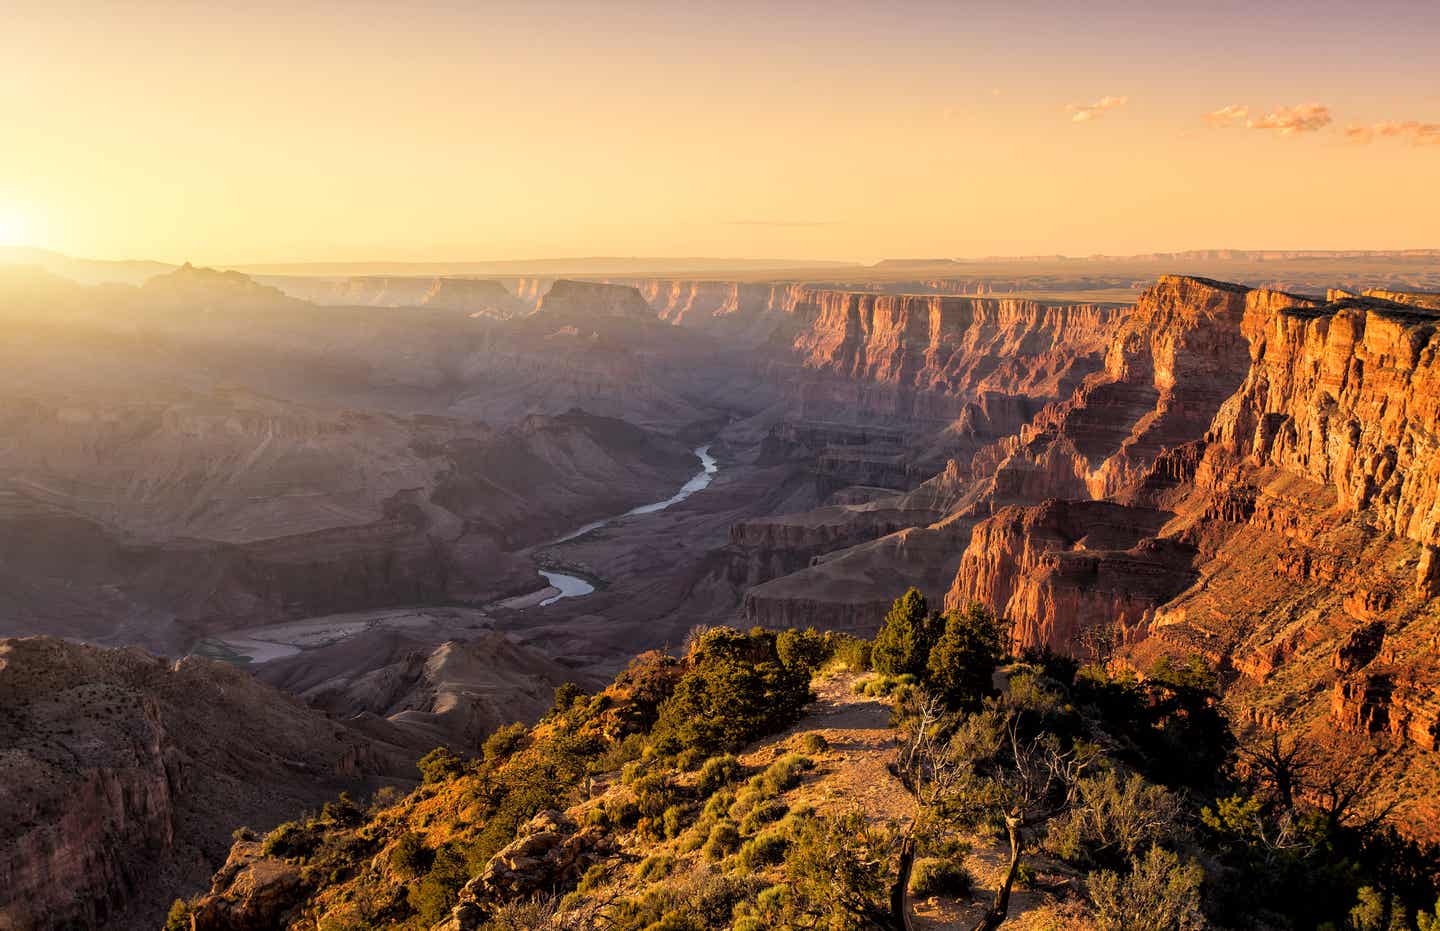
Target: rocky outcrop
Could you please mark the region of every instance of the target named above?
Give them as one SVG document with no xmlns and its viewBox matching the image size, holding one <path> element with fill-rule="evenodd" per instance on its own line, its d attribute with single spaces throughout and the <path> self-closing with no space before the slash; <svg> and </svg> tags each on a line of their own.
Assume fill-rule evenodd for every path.
<svg viewBox="0 0 1440 931">
<path fill-rule="evenodd" d="M 1017 648 L 1048 647 L 1065 654 L 1085 656 L 1087 634 L 1102 632 L 1106 640 L 1136 637 L 1154 610 L 1190 585 L 1196 575 L 1190 564 L 1196 551 L 1179 541 L 1153 539 L 1169 516 L 1160 512 L 1101 501 L 1050 501 L 1034 507 L 1008 507 L 976 525 L 944 604 L 947 609 L 958 609 L 973 601 L 991 606 L 1012 622 L 1011 639 Z"/>
<path fill-rule="evenodd" d="M 192 657 L 173 664 L 135 649 L 111 650 L 34 637 L 0 641 L 0 840 L 0 925 L 20 929 L 50 927 L 156 927 L 176 893 L 202 883 L 224 856 L 237 823 L 266 828 L 302 806 L 364 783 L 368 776 L 410 776 L 417 749 L 396 729 L 372 728 L 363 734 L 309 709 L 232 667 Z"/>
<path fill-rule="evenodd" d="M 1142 296 L 1136 308 L 1108 342 L 1103 370 L 1090 376 L 1069 398 L 1046 409 L 1014 437 L 999 444 L 993 491 L 998 503 L 1027 503 L 1048 498 L 1104 498 L 1141 477 L 1163 452 L 1204 436 L 1221 405 L 1240 387 L 1249 370 L 1249 344 L 1242 323 L 1286 306 L 1310 306 L 1308 299 L 1194 278 L 1167 275 Z"/>
</svg>

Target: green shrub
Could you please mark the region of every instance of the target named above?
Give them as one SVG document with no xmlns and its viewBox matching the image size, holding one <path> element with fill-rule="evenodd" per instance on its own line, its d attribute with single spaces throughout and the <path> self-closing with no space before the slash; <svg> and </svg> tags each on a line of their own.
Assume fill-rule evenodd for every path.
<svg viewBox="0 0 1440 931">
<path fill-rule="evenodd" d="M 1143 858 L 1132 862 L 1128 876 L 1107 869 L 1092 873 L 1086 879 L 1098 931 L 1194 931 L 1206 925 L 1200 909 L 1200 889 L 1204 876 L 1203 869 L 1193 861 L 1182 863 L 1177 855 L 1153 846 Z"/>
<path fill-rule="evenodd" d="M 992 678 L 995 670 L 1004 655 L 1008 630 L 998 615 L 973 601 L 966 609 L 948 612 L 944 618 L 944 629 L 930 653 L 926 666 L 932 686 L 954 707 L 977 707 L 985 697 L 993 691 Z"/>
<path fill-rule="evenodd" d="M 607 872 L 605 864 L 596 864 L 588 868 L 577 884 L 576 891 L 584 893 L 593 890 L 604 884 Z"/>
<path fill-rule="evenodd" d="M 777 800 L 768 800 L 755 805 L 745 814 L 739 825 L 740 832 L 745 835 L 753 834 L 767 824 L 777 821 L 785 816 L 789 808 L 784 802 Z"/>
<path fill-rule="evenodd" d="M 502 726 L 487 737 L 482 746 L 483 758 L 487 763 L 495 764 L 511 756 L 526 744 L 529 734 L 528 728 L 519 721 L 511 724 Z"/>
<path fill-rule="evenodd" d="M 831 652 L 835 661 L 852 672 L 859 673 L 869 670 L 872 664 L 872 646 L 870 642 L 847 634 L 833 634 Z"/>
<path fill-rule="evenodd" d="M 687 669 L 670 697 L 661 705 L 654 731 L 655 745 L 665 752 L 678 752 L 692 748 L 708 751 L 731 749 L 791 724 L 810 699 L 809 672 L 784 666 L 776 653 L 774 635 L 762 630 L 744 634 L 729 628 L 715 628 L 702 633 L 692 644 L 686 658 Z"/>
<path fill-rule="evenodd" d="M 587 810 L 584 817 L 584 824 L 602 827 L 607 827 L 611 824 L 609 814 L 603 805 L 599 805 Z"/>
<path fill-rule="evenodd" d="M 308 826 L 295 821 L 280 824 L 268 834 L 262 848 L 262 852 L 265 856 L 278 858 L 305 857 L 312 853 L 318 843 L 318 839 Z"/>
<path fill-rule="evenodd" d="M 391 868 L 405 878 L 415 878 L 428 870 L 434 855 L 425 845 L 422 836 L 413 832 L 407 832 L 400 837 L 391 849 L 388 859 Z"/>
<path fill-rule="evenodd" d="M 235 829 L 232 833 L 232 840 L 236 842 L 248 842 L 256 840 L 256 833 L 249 826 L 242 826 Z"/>
<path fill-rule="evenodd" d="M 702 818 L 716 820 L 724 817 L 736 800 L 737 795 L 734 789 L 727 788 L 713 794 L 702 811 Z"/>
<path fill-rule="evenodd" d="M 717 861 L 735 850 L 738 845 L 740 837 L 737 827 L 732 821 L 722 821 L 714 825 L 702 849 L 704 856 L 711 861 Z"/>
<path fill-rule="evenodd" d="M 939 895 L 958 897 L 968 896 L 972 886 L 972 877 L 962 864 L 955 860 L 932 857 L 918 858 L 913 865 L 909 886 L 911 894 L 920 897 Z"/>
<path fill-rule="evenodd" d="M 697 748 L 691 748 L 681 752 L 676 758 L 676 767 L 683 772 L 693 772 L 706 758 L 705 753 Z"/>
<path fill-rule="evenodd" d="M 446 781 L 462 773 L 464 768 L 462 759 L 446 747 L 436 747 L 420 759 L 417 764 L 424 784 L 431 784 Z"/>
<path fill-rule="evenodd" d="M 684 831 L 687 817 L 687 812 L 684 807 L 677 805 L 672 805 L 663 812 L 662 821 L 665 838 L 676 838 Z"/>
<path fill-rule="evenodd" d="M 739 850 L 738 859 L 739 865 L 746 870 L 752 870 L 766 866 L 776 865 L 784 861 L 788 843 L 788 839 L 783 831 L 772 829 L 760 833 L 745 843 Z"/>
<path fill-rule="evenodd" d="M 743 770 L 734 754 L 724 754 L 724 755 L 712 757 L 705 761 L 700 770 L 696 785 L 697 791 L 704 796 L 710 795 L 723 786 L 735 780 Z"/>
<path fill-rule="evenodd" d="M 185 901 L 177 898 L 173 903 L 168 912 L 163 931 L 189 931 L 191 924 L 190 916 L 191 910 Z"/>
<path fill-rule="evenodd" d="M 655 854 L 642 861 L 637 870 L 637 878 L 644 882 L 655 882 L 668 876 L 674 868 L 675 860 L 673 856 L 662 854 Z"/>
<path fill-rule="evenodd" d="M 808 732 L 801 737 L 799 744 L 800 750 L 806 753 L 821 753 L 829 750 L 829 742 L 823 735 L 817 732 Z"/>
<path fill-rule="evenodd" d="M 792 629 L 781 631 L 776 638 L 776 649 L 779 659 L 786 667 L 805 671 L 808 675 L 819 669 L 830 656 L 831 646 L 826 637 L 812 627 L 803 631 Z"/>
</svg>

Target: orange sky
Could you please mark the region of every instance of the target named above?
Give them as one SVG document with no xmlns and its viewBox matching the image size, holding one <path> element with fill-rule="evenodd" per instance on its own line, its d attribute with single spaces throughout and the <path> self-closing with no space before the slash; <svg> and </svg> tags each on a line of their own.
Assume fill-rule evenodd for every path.
<svg viewBox="0 0 1440 931">
<path fill-rule="evenodd" d="M 1164 251 L 1189 248 L 1383 248 L 1440 246 L 1440 3 L 1210 3 L 784 3 L 313 3 L 309 4 L 77 3 L 12 0 L 0 12 L 0 243 L 38 245 L 82 256 L 218 263 L 319 260 L 467 260 L 602 254 L 826 258 Z"/>
</svg>

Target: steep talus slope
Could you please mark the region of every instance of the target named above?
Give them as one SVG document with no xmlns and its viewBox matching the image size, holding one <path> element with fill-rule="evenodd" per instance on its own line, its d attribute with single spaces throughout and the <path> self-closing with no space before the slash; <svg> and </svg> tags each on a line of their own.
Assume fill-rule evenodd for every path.
<svg viewBox="0 0 1440 931">
<path fill-rule="evenodd" d="M 173 664 L 133 649 L 115 651 L 34 637 L 0 641 L 0 840 L 0 926 L 21 929 L 48 927 L 156 927 L 173 895 L 204 880 L 224 859 L 235 824 L 268 828 L 302 806 L 316 803 L 347 787 L 373 787 L 377 776 L 411 777 L 418 744 L 382 721 L 362 732 L 324 716 L 227 665 L 191 657 Z"/>
</svg>

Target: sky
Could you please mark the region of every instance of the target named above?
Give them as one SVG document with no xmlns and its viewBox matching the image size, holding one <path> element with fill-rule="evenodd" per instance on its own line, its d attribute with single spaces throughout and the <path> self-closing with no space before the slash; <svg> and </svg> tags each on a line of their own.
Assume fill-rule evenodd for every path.
<svg viewBox="0 0 1440 931">
<path fill-rule="evenodd" d="M 450 261 L 605 255 L 834 259 L 1151 252 L 1198 248 L 1440 248 L 1440 2 L 1023 2 L 544 2 L 227 2 L 0 0 L 0 245 L 34 245 L 80 256 L 230 264 L 294 261 Z"/>
</svg>

